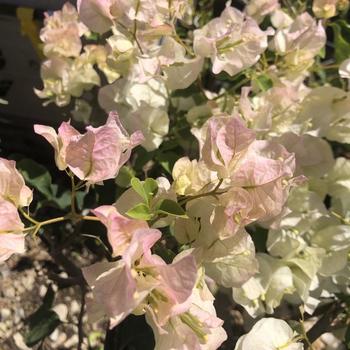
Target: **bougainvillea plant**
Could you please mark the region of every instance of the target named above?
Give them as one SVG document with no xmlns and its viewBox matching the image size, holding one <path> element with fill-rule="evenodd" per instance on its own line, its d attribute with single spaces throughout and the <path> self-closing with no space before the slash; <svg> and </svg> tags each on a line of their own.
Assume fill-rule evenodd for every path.
<svg viewBox="0 0 350 350">
<path fill-rule="evenodd" d="M 78 0 L 76 7 L 67 2 L 61 10 L 46 15 L 40 35 L 45 59 L 41 66 L 42 88 L 34 90 L 45 102 L 71 108 L 71 117 L 56 130 L 52 126 L 34 125 L 34 132 L 44 138 L 53 149 L 56 166 L 71 183 L 67 206 L 53 184 L 48 188 L 31 177 L 23 163 L 17 169 L 14 161 L 0 158 L 0 261 L 4 262 L 14 254 L 23 254 L 29 241 L 42 239 L 56 263 L 68 273 L 66 284 L 80 286 L 83 295 L 82 314 L 86 310 L 90 321 L 101 319 L 108 321 L 105 349 L 138 349 L 179 350 L 220 349 L 253 350 L 350 349 L 349 255 L 350 251 L 350 26 L 347 20 L 348 0 L 287 1 L 269 0 L 224 1 L 201 0 Z M 246 334 L 227 339 L 227 327 L 217 313 L 214 302 L 219 293 L 225 293 L 243 308 L 247 319 Z M 114 345 L 113 337 L 123 338 L 124 332 L 114 332 L 135 316 L 152 331 L 151 344 L 144 341 L 138 345 Z M 77 255 L 85 247 L 93 257 L 89 263 L 75 265 L 69 256 L 74 250 Z M 29 328 L 27 346 L 38 344 L 47 334 L 35 336 Z M 82 348 L 87 337 L 80 323 L 78 349 Z M 322 336 L 329 345 L 316 344 Z M 131 324 L 135 336 L 141 330 Z M 59 241 L 65 248 L 54 250 Z M 53 203 L 56 210 L 44 210 Z"/>
</svg>

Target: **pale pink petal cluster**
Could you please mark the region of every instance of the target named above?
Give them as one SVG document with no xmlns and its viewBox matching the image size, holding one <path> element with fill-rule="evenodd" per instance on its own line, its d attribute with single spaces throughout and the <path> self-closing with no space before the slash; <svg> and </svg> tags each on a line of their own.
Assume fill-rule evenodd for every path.
<svg viewBox="0 0 350 350">
<path fill-rule="evenodd" d="M 114 263 L 99 263 L 83 269 L 84 275 L 93 292 L 94 300 L 111 320 L 111 327 L 115 326 L 131 313 L 142 314 L 147 311 L 152 313 L 160 326 L 166 324 L 170 318 L 186 311 L 189 307 L 189 300 L 197 278 L 197 267 L 193 256 L 189 254 L 176 257 L 172 264 L 167 265 L 160 256 L 151 253 L 151 249 L 161 236 L 161 232 L 154 229 L 135 227 L 130 243 L 123 253 L 121 259 Z"/>
<path fill-rule="evenodd" d="M 159 31 L 161 35 L 166 28 L 170 19 L 175 18 L 181 18 L 184 14 L 188 6 L 187 2 L 182 0 L 178 0 L 170 2 L 163 0 L 158 1 L 142 0 L 78 0 L 77 6 L 80 18 L 84 24 L 92 30 L 99 33 L 106 33 L 111 27 L 120 23 L 124 26 L 130 28 L 133 26 L 134 21 L 136 21 L 141 30 L 156 32 L 153 30 Z"/>
<path fill-rule="evenodd" d="M 52 127 L 40 125 L 35 125 L 34 128 L 36 133 L 44 137 L 53 147 L 55 151 L 55 158 L 57 167 L 61 170 L 68 168 L 80 179 L 88 182 L 92 184 L 116 177 L 121 166 L 129 159 L 132 149 L 142 142 L 143 138 L 141 132 L 136 132 L 130 136 L 126 132 L 120 123 L 118 116 L 114 113 L 110 113 L 105 125 L 97 128 L 89 126 L 85 134 L 81 134 L 68 123 L 64 122 L 59 128 L 57 133 Z"/>
<path fill-rule="evenodd" d="M 222 116 L 213 117 L 208 120 L 202 130 L 200 142 L 201 144 L 201 157 L 209 169 L 217 172 L 219 177 L 222 178 L 230 177 L 236 165 L 243 155 L 247 150 L 249 145 L 255 140 L 255 132 L 245 126 L 243 121 L 237 116 L 222 115 Z"/>
<path fill-rule="evenodd" d="M 56 11 L 50 16 L 47 12 L 45 15 L 44 26 L 40 32 L 40 39 L 43 41 L 44 45 L 43 49 L 45 56 L 50 57 L 54 55 L 57 55 L 65 57 L 78 57 L 82 48 L 81 36 L 88 32 L 88 30 L 82 23 L 78 21 L 78 14 L 76 8 L 68 2 L 64 4 L 61 11 Z"/>
<path fill-rule="evenodd" d="M 191 307 L 187 311 L 177 316 L 170 318 L 164 326 L 159 326 L 152 314 L 146 314 L 146 320 L 152 328 L 155 335 L 155 350 L 176 350 L 180 349 L 187 350 L 193 349 L 200 350 L 216 350 L 227 338 L 226 333 L 222 326 L 223 321 L 216 316 L 216 311 L 213 304 L 214 298 L 204 281 L 201 281 L 202 286 L 194 289 L 190 298 Z"/>
<path fill-rule="evenodd" d="M 222 325 L 223 321 L 217 317 L 213 303 L 214 299 L 203 280 L 199 283 L 198 276 L 202 276 L 198 269 L 195 259 L 189 251 L 181 253 L 175 257 L 171 264 L 166 264 L 160 256 L 153 254 L 151 250 L 161 237 L 161 232 L 155 229 L 149 229 L 147 223 L 139 220 L 129 219 L 119 214 L 115 207 L 109 206 L 102 206 L 93 211 L 107 228 L 109 242 L 113 249 L 114 256 L 121 256 L 120 260 L 111 263 L 103 262 L 84 268 L 83 273 L 85 278 L 92 289 L 93 297 L 91 302 L 90 316 L 96 318 L 104 315 L 110 318 L 110 327 L 114 327 L 130 314 L 140 315 L 145 313 L 147 322 L 151 325 L 155 335 L 156 345 L 155 349 L 163 350 L 174 349 L 216 349 L 227 337 Z"/>
<path fill-rule="evenodd" d="M 197 135 L 199 140 L 201 157 L 199 161 L 191 161 L 185 158 L 180 159 L 174 166 L 174 188 L 177 193 L 191 193 L 190 200 L 186 206 L 187 219 L 177 218 L 174 229 L 175 237 L 183 244 L 191 244 L 195 249 L 196 259 L 204 264 L 207 274 L 219 284 L 228 287 L 240 286 L 250 278 L 257 270 L 257 265 L 253 243 L 243 228 L 250 223 L 258 221 L 265 222 L 274 218 L 280 214 L 286 201 L 291 187 L 303 178 L 294 178 L 295 166 L 295 156 L 277 142 L 256 140 L 254 131 L 246 127 L 242 119 L 237 115 L 218 115 L 209 119 Z"/>
<path fill-rule="evenodd" d="M 272 32 L 263 32 L 259 27 L 255 20 L 250 17 L 246 17 L 243 13 L 233 7 L 227 6 L 219 18 L 215 18 L 208 23 L 203 28 L 194 30 L 194 53 L 202 57 L 210 57 L 213 65 L 212 69 L 215 74 L 224 71 L 230 75 L 234 75 L 255 64 L 268 46 L 267 38 Z"/>
<path fill-rule="evenodd" d="M 306 69 L 313 62 L 313 58 L 317 55 L 324 46 L 326 42 L 326 34 L 321 22 L 318 22 L 306 12 L 301 14 L 286 28 L 279 29 L 274 37 L 273 46 L 277 53 L 277 54 L 285 56 L 285 59 L 288 66 L 304 66 Z"/>
<path fill-rule="evenodd" d="M 26 186 L 23 178 L 16 168 L 16 164 L 15 161 L 8 160 L 0 157 L 0 199 L 6 201 L 10 202 L 16 207 L 21 207 L 28 206 L 32 200 L 32 191 Z"/>
<path fill-rule="evenodd" d="M 142 220 L 137 220 L 128 218 L 120 214 L 114 206 L 105 205 L 97 208 L 92 211 L 100 220 L 107 228 L 107 234 L 108 240 L 112 248 L 113 256 L 118 256 L 122 255 L 129 245 L 131 241 L 134 232 L 138 229 L 144 229 L 148 228 L 148 224 Z"/>
<path fill-rule="evenodd" d="M 287 198 L 291 184 L 288 180 L 292 179 L 295 168 L 295 158 L 294 154 L 290 153 L 280 144 L 269 141 L 255 141 L 250 147 L 232 175 L 232 183 L 234 186 L 241 187 L 246 190 L 249 194 L 253 203 L 254 203 L 252 216 L 259 220 L 267 220 L 279 214 L 280 213 Z"/>
<path fill-rule="evenodd" d="M 279 0 L 251 0 L 247 2 L 245 9 L 246 14 L 259 22 L 261 22 L 264 18 L 264 17 L 272 13 L 278 9 L 280 8 Z"/>
<path fill-rule="evenodd" d="M 0 200 L 0 263 L 1 263 L 8 259 L 12 254 L 17 253 L 24 253 L 25 249 L 25 235 L 21 233 L 24 228 L 24 226 L 20 219 L 18 214 L 17 209 L 12 203 L 4 200 Z"/>
<path fill-rule="evenodd" d="M 16 162 L 1 158 L 0 158 L 0 263 L 1 263 L 8 259 L 13 253 L 24 253 L 25 249 L 25 236 L 22 232 L 24 228 L 18 213 L 18 208 L 28 206 L 32 200 L 32 191 L 26 186 L 23 178 L 16 168 Z"/>
</svg>

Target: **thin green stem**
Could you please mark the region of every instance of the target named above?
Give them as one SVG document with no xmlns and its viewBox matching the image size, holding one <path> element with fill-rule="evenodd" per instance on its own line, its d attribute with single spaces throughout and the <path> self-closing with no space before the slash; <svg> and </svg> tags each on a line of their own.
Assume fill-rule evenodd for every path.
<svg viewBox="0 0 350 350">
<path fill-rule="evenodd" d="M 301 319 L 300 321 L 302 333 L 301 335 L 304 340 L 308 346 L 308 349 L 310 350 L 314 350 L 314 349 L 311 342 L 310 341 L 307 335 L 304 323 L 304 309 L 302 305 L 299 309 L 300 309 Z"/>
<path fill-rule="evenodd" d="M 192 49 L 181 39 L 177 33 L 175 26 L 173 24 L 173 36 L 176 41 L 183 47 L 190 56 L 195 57 L 195 55 Z"/>
<path fill-rule="evenodd" d="M 339 214 L 333 211 L 330 212 L 330 213 L 337 218 L 343 222 L 344 224 L 349 225 L 350 225 L 350 220 L 349 220 L 345 218 Z"/>
<path fill-rule="evenodd" d="M 183 205 L 187 203 L 192 200 L 208 196 L 214 196 L 226 193 L 226 191 L 218 191 L 218 190 L 221 185 L 223 181 L 223 179 L 220 179 L 218 183 L 212 191 L 207 192 L 198 194 L 199 195 L 188 196 L 179 201 L 179 205 Z"/>
<path fill-rule="evenodd" d="M 120 22 L 116 22 L 116 24 L 117 24 L 127 32 L 132 38 L 136 43 L 141 53 L 141 54 L 145 54 L 144 53 L 135 33 L 135 35 L 123 24 Z"/>
<path fill-rule="evenodd" d="M 20 213 L 29 221 L 34 224 L 37 225 L 39 222 L 31 217 L 28 213 L 27 214 L 23 208 L 19 208 Z"/>
<path fill-rule="evenodd" d="M 212 100 L 217 100 L 223 97 L 229 93 L 230 92 L 234 91 L 244 85 L 250 81 L 248 78 L 246 78 L 231 87 L 228 89 L 223 93 L 213 98 Z"/>
<path fill-rule="evenodd" d="M 81 216 L 80 219 L 88 221 L 100 221 L 100 219 L 94 216 Z"/>
</svg>

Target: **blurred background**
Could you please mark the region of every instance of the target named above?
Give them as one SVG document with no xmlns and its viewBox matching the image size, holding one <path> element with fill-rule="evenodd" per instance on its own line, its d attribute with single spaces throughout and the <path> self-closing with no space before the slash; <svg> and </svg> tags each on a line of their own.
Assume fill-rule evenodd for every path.
<svg viewBox="0 0 350 350">
<path fill-rule="evenodd" d="M 39 33 L 43 24 L 44 12 L 60 9 L 66 1 L 60 0 L 0 0 L 0 99 L 6 100 L 8 104 L 0 104 L 0 156 L 6 157 L 11 153 L 20 153 L 35 159 L 40 155 L 40 160 L 46 160 L 46 157 L 50 157 L 51 153 L 48 147 L 42 148 L 43 142 L 40 138 L 34 137 L 33 124 L 38 122 L 57 126 L 61 121 L 69 118 L 67 111 L 52 104 L 43 107 L 43 101 L 36 96 L 32 88 L 42 88 L 40 76 L 40 64 L 42 57 L 40 46 Z"/>
</svg>

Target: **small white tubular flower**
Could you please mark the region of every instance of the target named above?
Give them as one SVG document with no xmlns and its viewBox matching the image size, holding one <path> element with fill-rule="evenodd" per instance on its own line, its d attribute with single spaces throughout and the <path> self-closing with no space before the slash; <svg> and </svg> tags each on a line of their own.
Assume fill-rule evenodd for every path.
<svg viewBox="0 0 350 350">
<path fill-rule="evenodd" d="M 303 350 L 303 344 L 298 342 L 296 333 L 292 329 L 285 321 L 274 318 L 263 318 L 254 325 L 250 332 L 245 335 L 240 337 L 236 345 L 235 350 L 251 350 L 255 349 L 264 350 Z"/>
<path fill-rule="evenodd" d="M 204 57 L 210 57 L 213 65 L 212 69 L 215 74 L 225 71 L 232 76 L 253 65 L 260 59 L 260 55 L 267 47 L 267 36 L 272 33 L 269 31 L 265 32 L 261 30 L 255 20 L 250 17 L 246 17 L 242 12 L 232 7 L 228 6 L 222 13 L 220 17 L 212 20 L 202 28 L 194 31 L 194 50 L 197 55 Z"/>
</svg>

